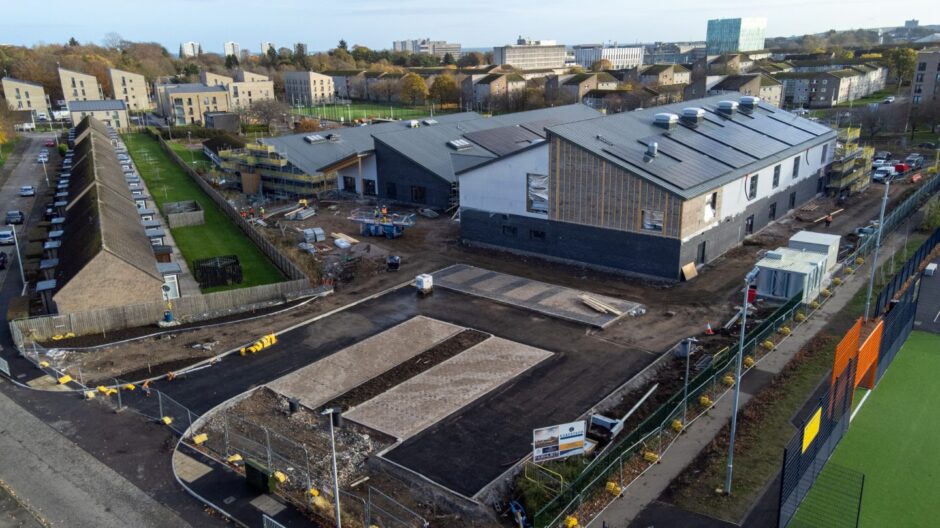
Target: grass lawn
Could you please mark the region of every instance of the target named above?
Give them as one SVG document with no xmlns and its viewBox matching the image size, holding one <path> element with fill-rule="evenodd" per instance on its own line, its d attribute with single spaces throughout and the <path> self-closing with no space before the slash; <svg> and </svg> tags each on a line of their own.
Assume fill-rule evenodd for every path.
<svg viewBox="0 0 940 528">
<path fill-rule="evenodd" d="M 865 474 L 860 523 L 861 527 L 901 526 L 908 527 L 935 526 L 940 509 L 936 498 L 940 492 L 940 458 L 936 451 L 936 440 L 940 435 L 940 422 L 936 418 L 936 409 L 940 407 L 940 385 L 936 381 L 936 372 L 940 371 L 940 335 L 914 331 L 904 345 L 878 385 L 862 407 L 830 461 L 840 466 Z M 839 487 L 814 486 L 794 519 L 811 516 L 815 504 L 838 503 Z"/>
<path fill-rule="evenodd" d="M 190 149 L 187 140 L 169 141 L 168 144 L 173 151 L 182 159 L 187 162 L 193 164 L 193 167 L 209 169 L 212 165 L 211 161 L 204 153 L 201 145 L 202 139 L 198 138 L 192 142 L 193 150 Z"/>
<path fill-rule="evenodd" d="M 857 107 L 871 103 L 882 103 L 887 96 L 897 95 L 897 91 L 893 87 L 888 89 L 877 91 L 868 96 L 858 99 L 841 103 L 835 106 L 838 108 Z"/>
<path fill-rule="evenodd" d="M 164 153 L 156 140 L 142 133 L 124 135 L 124 139 L 131 155 L 153 199 L 159 207 L 168 202 L 195 200 L 203 207 L 205 221 L 203 225 L 171 229 L 171 233 L 182 254 L 192 268 L 192 262 L 197 259 L 234 254 L 238 256 L 242 268 L 243 282 L 239 285 L 204 289 L 203 293 L 280 282 L 285 278 L 259 249 L 226 217 L 209 196 Z"/>
<path fill-rule="evenodd" d="M 295 113 L 315 117 L 321 117 L 329 120 L 338 121 L 342 118 L 347 121 L 350 119 L 377 118 L 416 119 L 427 117 L 431 114 L 429 107 L 422 105 L 414 107 L 402 106 L 396 103 L 389 103 L 353 102 L 347 111 L 346 105 L 331 105 L 294 109 Z M 442 111 L 435 105 L 434 114 L 450 113 L 448 111 Z"/>
<path fill-rule="evenodd" d="M 0 170 L 3 167 L 7 159 L 15 148 L 19 140 L 19 136 L 15 136 L 12 140 L 5 143 L 0 143 Z"/>
</svg>

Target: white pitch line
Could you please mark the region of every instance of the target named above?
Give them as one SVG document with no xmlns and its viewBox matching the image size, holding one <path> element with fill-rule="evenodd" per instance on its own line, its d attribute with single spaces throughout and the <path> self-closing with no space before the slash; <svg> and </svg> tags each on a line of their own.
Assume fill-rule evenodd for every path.
<svg viewBox="0 0 940 528">
<path fill-rule="evenodd" d="M 940 319 L 940 310 L 938 310 L 937 314 L 934 319 L 933 321 L 934 323 L 938 322 L 938 319 Z"/>
<path fill-rule="evenodd" d="M 869 389 L 864 396 L 850 416 L 850 423 L 852 422 L 857 414 L 861 409 L 867 399 L 873 391 Z"/>
</svg>

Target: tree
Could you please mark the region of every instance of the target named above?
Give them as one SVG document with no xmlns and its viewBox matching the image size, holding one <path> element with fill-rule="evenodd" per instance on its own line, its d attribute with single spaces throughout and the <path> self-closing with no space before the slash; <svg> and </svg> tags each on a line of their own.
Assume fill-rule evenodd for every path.
<svg viewBox="0 0 940 528">
<path fill-rule="evenodd" d="M 203 50 L 201 44 L 197 44 L 197 46 L 196 55 L 199 56 L 203 55 Z"/>
<path fill-rule="evenodd" d="M 595 72 L 605 71 L 613 69 L 612 63 L 607 59 L 600 59 L 600 60 L 593 62 L 591 66 L 591 70 Z"/>
<path fill-rule="evenodd" d="M 461 57 L 457 62 L 457 66 L 462 68 L 471 67 L 476 67 L 485 64 L 485 59 L 483 54 L 479 52 L 474 51 L 466 54 Z"/>
<path fill-rule="evenodd" d="M 579 74 L 584 73 L 584 69 L 582 67 L 578 66 L 574 66 L 570 68 L 569 69 L 567 73 L 572 74 Z"/>
<path fill-rule="evenodd" d="M 424 100 L 428 95 L 429 91 L 426 83 L 422 77 L 414 73 L 409 73 L 402 78 L 400 96 L 403 101 L 410 101 L 411 106 L 415 106 L 419 100 Z"/>
<path fill-rule="evenodd" d="M 453 56 L 450 52 L 446 52 L 444 56 L 442 61 L 444 65 L 452 65 L 456 64 L 456 62 Z"/>
<path fill-rule="evenodd" d="M 278 65 L 278 54 L 274 47 L 272 46 L 267 49 L 266 53 L 266 57 L 269 67 L 273 68 Z"/>
<path fill-rule="evenodd" d="M 304 118 L 295 123 L 294 132 L 299 133 L 309 132 L 313 132 L 321 130 L 320 122 L 316 119 Z"/>
<path fill-rule="evenodd" d="M 917 54 L 912 48 L 896 48 L 891 50 L 887 53 L 886 60 L 890 68 L 897 77 L 898 81 L 898 88 L 900 88 L 903 80 L 910 80 L 913 76 L 917 60 Z"/>
<path fill-rule="evenodd" d="M 270 128 L 272 124 L 290 115 L 290 107 L 285 102 L 273 100 L 262 100 L 254 102 L 245 114 L 251 119 L 265 125 Z"/>
<path fill-rule="evenodd" d="M 239 67 L 239 62 L 238 58 L 234 55 L 227 55 L 225 58 L 225 67 L 230 70 Z"/>
<path fill-rule="evenodd" d="M 428 91 L 429 96 L 440 104 L 451 103 L 457 102 L 459 97 L 456 81 L 452 75 L 442 74 L 436 76 L 433 81 L 431 86 Z"/>
<path fill-rule="evenodd" d="M 103 43 L 104 46 L 109 49 L 118 50 L 122 49 L 125 42 L 121 35 L 115 32 L 109 32 L 104 36 Z"/>
<path fill-rule="evenodd" d="M 73 37 L 70 37 L 68 44 L 69 47 L 77 47 L 80 45 L 78 41 Z"/>
<path fill-rule="evenodd" d="M 291 61 L 294 65 L 303 70 L 306 71 L 308 70 L 307 59 L 307 49 L 306 44 L 302 43 L 296 43 L 291 57 Z"/>
<path fill-rule="evenodd" d="M 348 47 L 347 43 L 344 39 L 340 39 L 340 40 L 338 44 L 337 49 L 341 49 L 345 51 L 348 51 Z"/>
<path fill-rule="evenodd" d="M 391 102 L 392 98 L 395 93 L 398 86 L 397 82 L 390 79 L 380 79 L 371 84 L 369 96 L 377 100 L 379 97 L 383 97 L 386 102 Z"/>
</svg>

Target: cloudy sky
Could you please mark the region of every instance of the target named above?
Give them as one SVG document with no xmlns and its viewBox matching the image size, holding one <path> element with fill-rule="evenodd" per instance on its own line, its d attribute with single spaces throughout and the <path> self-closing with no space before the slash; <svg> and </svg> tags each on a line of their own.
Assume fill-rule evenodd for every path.
<svg viewBox="0 0 940 528">
<path fill-rule="evenodd" d="M 894 0 L 890 3 L 870 0 L 594 0 L 583 2 L 568 0 L 477 0 L 466 2 L 419 0 L 346 0 L 340 3 L 321 0 L 72 0 L 44 0 L 41 9 L 29 1 L 5 1 L 0 22 L 0 43 L 30 45 L 40 42 L 63 42 L 72 36 L 83 42 L 101 42 L 105 34 L 115 31 L 128 40 L 161 42 L 175 53 L 180 41 L 200 41 L 207 52 L 221 52 L 223 41 L 237 41 L 243 49 L 258 51 L 260 41 L 273 41 L 279 46 L 305 41 L 311 51 L 332 48 L 340 38 L 376 49 L 389 48 L 392 40 L 423 37 L 460 42 L 466 47 L 484 47 L 512 42 L 519 34 L 538 39 L 553 39 L 565 44 L 610 41 L 623 43 L 704 39 L 707 18 L 762 16 L 768 17 L 768 37 L 820 32 L 833 28 L 841 29 L 903 25 L 904 19 L 917 18 L 923 24 L 940 23 L 940 15 L 934 0 Z"/>
</svg>

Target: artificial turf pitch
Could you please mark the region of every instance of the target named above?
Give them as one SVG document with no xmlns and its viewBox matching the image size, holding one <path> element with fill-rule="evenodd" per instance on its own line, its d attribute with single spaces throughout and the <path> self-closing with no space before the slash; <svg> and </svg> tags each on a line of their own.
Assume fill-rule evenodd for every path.
<svg viewBox="0 0 940 528">
<path fill-rule="evenodd" d="M 940 525 L 940 456 L 937 440 L 940 436 L 940 423 L 937 412 L 940 407 L 940 335 L 915 331 L 910 335 L 881 380 L 859 411 L 826 467 L 800 507 L 790 526 L 818 526 L 818 512 L 842 508 L 851 500 L 851 482 L 844 481 L 839 469 L 844 468 L 865 474 L 859 526 L 866 528 L 883 527 L 932 527 Z M 848 511 L 838 519 L 838 526 L 854 526 L 854 511 Z"/>
</svg>

